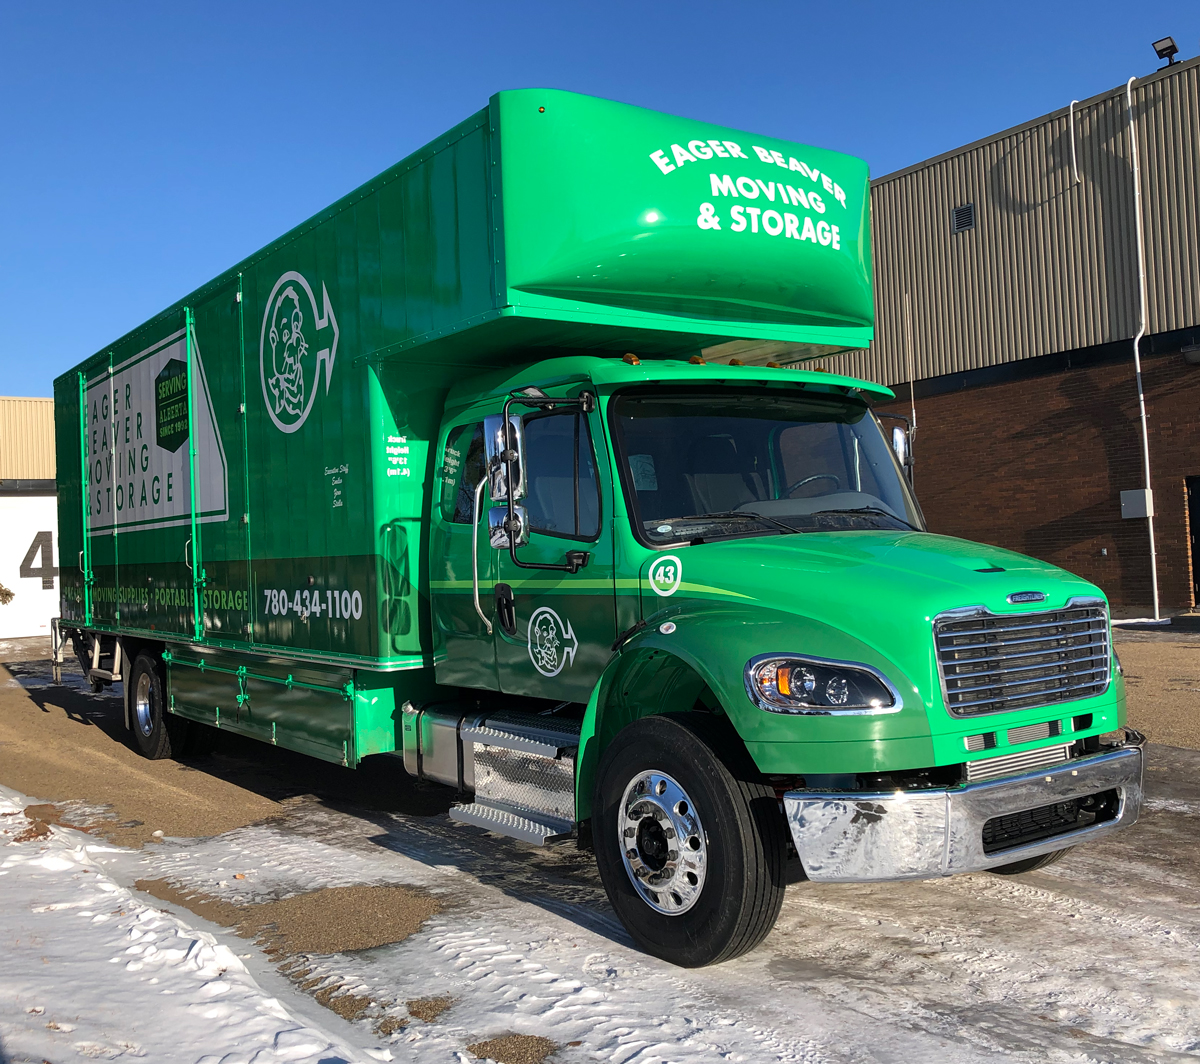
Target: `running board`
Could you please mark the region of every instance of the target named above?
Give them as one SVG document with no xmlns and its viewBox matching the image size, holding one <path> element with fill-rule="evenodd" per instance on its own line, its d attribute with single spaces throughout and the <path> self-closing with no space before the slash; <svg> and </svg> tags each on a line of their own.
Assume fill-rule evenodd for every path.
<svg viewBox="0 0 1200 1064">
<path fill-rule="evenodd" d="M 461 728 L 464 761 L 469 754 L 473 769 L 475 800 L 472 804 L 453 807 L 450 815 L 455 820 L 539 846 L 572 837 L 575 811 L 575 757 L 579 741 L 579 722 L 518 713 L 505 713 Z"/>
<path fill-rule="evenodd" d="M 485 724 L 462 727 L 460 734 L 463 741 L 489 747 L 514 751 L 552 759 L 556 759 L 569 752 L 573 752 L 580 742 L 578 733 L 560 728 L 533 726 L 521 723 L 493 719 Z"/>
<path fill-rule="evenodd" d="M 453 821 L 479 827 L 494 833 L 539 846 L 572 838 L 572 825 L 561 821 L 535 820 L 516 812 L 479 802 L 466 805 L 452 806 L 448 814 Z"/>
</svg>

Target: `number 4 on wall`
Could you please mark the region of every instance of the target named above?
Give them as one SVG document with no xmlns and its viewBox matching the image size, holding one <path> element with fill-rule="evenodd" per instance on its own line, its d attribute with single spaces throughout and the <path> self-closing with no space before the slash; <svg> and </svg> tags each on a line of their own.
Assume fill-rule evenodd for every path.
<svg viewBox="0 0 1200 1064">
<path fill-rule="evenodd" d="M 19 577 L 24 578 L 42 578 L 42 589 L 54 589 L 54 578 L 59 574 L 59 569 L 53 565 L 53 533 L 48 530 L 37 533 L 19 568 Z M 40 553 L 41 565 L 35 568 L 33 564 L 34 560 Z"/>
</svg>

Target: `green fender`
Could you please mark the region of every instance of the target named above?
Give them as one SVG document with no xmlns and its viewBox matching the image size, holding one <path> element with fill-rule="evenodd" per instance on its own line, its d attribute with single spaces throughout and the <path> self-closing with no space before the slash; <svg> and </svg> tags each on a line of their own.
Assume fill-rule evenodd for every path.
<svg viewBox="0 0 1200 1064">
<path fill-rule="evenodd" d="M 933 758 L 928 719 L 917 685 L 869 644 L 821 622 L 760 606 L 720 603 L 692 599 L 675 602 L 646 617 L 646 627 L 625 642 L 609 664 L 591 693 L 582 726 L 576 776 L 576 820 L 590 818 L 595 772 L 604 748 L 621 729 L 642 716 L 691 710 L 698 700 L 708 709 L 725 713 L 760 769 L 767 773 L 820 771 L 820 761 L 834 749 L 841 758 L 850 747 L 879 747 L 887 740 L 916 740 L 907 744 L 909 756 Z M 869 716 L 797 716 L 764 712 L 751 702 L 745 690 L 744 667 L 757 654 L 787 651 L 828 659 L 868 663 L 884 673 L 900 693 L 904 704 L 898 712 Z M 673 621 L 674 630 L 664 634 L 659 627 Z M 870 770 L 869 756 L 861 770 Z"/>
</svg>

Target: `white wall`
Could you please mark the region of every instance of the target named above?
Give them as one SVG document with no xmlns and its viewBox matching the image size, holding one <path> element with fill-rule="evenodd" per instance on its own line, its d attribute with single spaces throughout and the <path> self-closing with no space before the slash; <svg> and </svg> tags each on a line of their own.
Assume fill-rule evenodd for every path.
<svg viewBox="0 0 1200 1064">
<path fill-rule="evenodd" d="M 59 614 L 59 584 L 56 568 L 40 574 L 44 566 L 58 566 L 57 498 L 52 495 L 2 495 L 0 499 L 0 583 L 14 593 L 14 598 L 6 605 L 0 605 L 0 638 L 50 635 L 50 618 Z M 21 569 L 39 535 L 53 547 L 48 558 L 40 549 L 30 557 L 26 568 L 38 571 L 39 575 L 21 577 Z M 43 588 L 44 581 L 52 586 Z"/>
</svg>

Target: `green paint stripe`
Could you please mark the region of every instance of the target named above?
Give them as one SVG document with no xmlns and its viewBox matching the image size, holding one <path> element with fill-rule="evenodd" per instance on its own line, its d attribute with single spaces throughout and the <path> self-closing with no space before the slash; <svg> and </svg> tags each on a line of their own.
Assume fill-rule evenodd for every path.
<svg viewBox="0 0 1200 1064">
<path fill-rule="evenodd" d="M 615 580 L 553 581 L 533 579 L 508 582 L 515 589 L 562 591 L 568 593 L 586 590 L 610 590 L 637 591 L 641 583 L 635 579 L 623 578 Z M 683 582 L 678 591 L 722 597 L 729 597 L 750 600 L 753 596 L 707 585 Z M 472 591 L 474 586 L 472 581 L 430 580 L 430 587 L 434 590 L 457 591 Z"/>
<path fill-rule="evenodd" d="M 720 588 L 711 587 L 706 585 L 683 582 L 680 587 L 679 591 L 686 591 L 709 594 L 724 597 L 732 597 L 751 600 L 752 596 L 747 595 Z"/>
<path fill-rule="evenodd" d="M 610 590 L 613 586 L 613 580 L 586 580 L 558 581 L 530 579 L 506 581 L 511 587 L 546 590 Z M 430 587 L 439 590 L 472 590 L 474 585 L 472 581 L 444 581 L 430 580 Z M 481 592 L 486 584 L 481 581 Z"/>
</svg>

